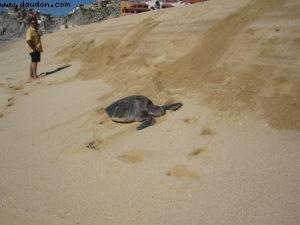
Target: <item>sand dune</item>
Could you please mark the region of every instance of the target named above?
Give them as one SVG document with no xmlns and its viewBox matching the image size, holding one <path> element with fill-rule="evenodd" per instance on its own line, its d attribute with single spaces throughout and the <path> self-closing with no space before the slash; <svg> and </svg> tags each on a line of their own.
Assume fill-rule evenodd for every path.
<svg viewBox="0 0 300 225">
<path fill-rule="evenodd" d="M 0 82 L 0 224 L 80 224 L 85 225 L 108 224 L 149 225 L 156 224 L 169 225 L 230 224 L 299 224 L 299 203 L 300 89 L 300 29 L 300 2 L 293 0 L 211 0 L 203 3 L 113 19 L 43 36 L 44 50 L 39 70 L 43 74 L 39 80 L 27 82 L 28 59 L 23 41 L 1 48 L 0 57 L 1 74 Z M 158 105 L 174 101 L 184 103 L 182 108 L 156 120 L 156 125 L 141 131 L 135 131 L 139 123 L 123 124 L 114 123 L 105 115 L 104 108 L 116 99 L 133 94 L 147 95 Z"/>
</svg>

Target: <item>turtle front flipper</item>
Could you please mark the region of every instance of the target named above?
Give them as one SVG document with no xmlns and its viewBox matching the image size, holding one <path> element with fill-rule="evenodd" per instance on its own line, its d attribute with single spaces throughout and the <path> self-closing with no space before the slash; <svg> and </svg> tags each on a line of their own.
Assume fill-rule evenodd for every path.
<svg viewBox="0 0 300 225">
<path fill-rule="evenodd" d="M 145 119 L 136 129 L 139 130 L 143 129 L 154 124 L 155 122 L 155 120 L 153 116 L 148 115 Z"/>
</svg>

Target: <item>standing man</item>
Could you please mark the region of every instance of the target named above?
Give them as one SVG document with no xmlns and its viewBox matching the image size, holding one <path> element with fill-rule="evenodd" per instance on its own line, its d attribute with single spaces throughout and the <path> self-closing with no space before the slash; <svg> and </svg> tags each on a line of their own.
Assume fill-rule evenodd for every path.
<svg viewBox="0 0 300 225">
<path fill-rule="evenodd" d="M 37 73 L 37 65 L 39 61 L 40 63 L 40 55 L 43 50 L 41 40 L 41 36 L 38 32 L 38 23 L 37 18 L 32 17 L 32 18 L 29 19 L 29 27 L 26 32 L 26 40 L 28 51 L 31 57 L 30 72 L 30 78 L 34 79 L 38 78 Z"/>
</svg>

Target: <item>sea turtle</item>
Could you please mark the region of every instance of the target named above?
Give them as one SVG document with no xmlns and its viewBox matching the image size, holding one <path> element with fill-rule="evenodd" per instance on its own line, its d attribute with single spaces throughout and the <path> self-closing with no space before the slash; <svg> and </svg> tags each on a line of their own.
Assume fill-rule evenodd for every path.
<svg viewBox="0 0 300 225">
<path fill-rule="evenodd" d="M 167 104 L 162 106 L 158 106 L 154 105 L 152 101 L 148 98 L 144 96 L 134 95 L 136 96 L 129 96 L 121 99 L 115 102 L 108 106 L 105 110 L 109 117 L 111 117 L 113 121 L 117 122 L 126 123 L 137 121 L 143 122 L 135 129 L 140 130 L 152 125 L 155 123 L 154 117 L 159 117 L 165 115 L 166 110 L 176 110 L 182 106 L 182 103 Z"/>
</svg>

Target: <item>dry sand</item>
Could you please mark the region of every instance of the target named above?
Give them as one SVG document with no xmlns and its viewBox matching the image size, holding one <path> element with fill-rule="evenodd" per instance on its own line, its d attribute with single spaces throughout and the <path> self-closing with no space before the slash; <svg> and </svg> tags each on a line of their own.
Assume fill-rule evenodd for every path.
<svg viewBox="0 0 300 225">
<path fill-rule="evenodd" d="M 296 225 L 300 223 L 299 175 L 300 151 L 300 2 L 296 0 L 211 0 L 203 3 L 119 18 L 43 36 L 45 52 L 38 70 L 49 75 L 32 82 L 27 82 L 29 60 L 23 40 L 0 50 L 0 225 L 152 225 L 156 224 L 167 225 L 254 225 Z M 158 104 L 173 101 L 181 101 L 184 105 L 181 109 L 158 119 L 156 125 L 141 131 L 135 131 L 136 124 L 117 124 L 109 120 L 102 109 L 113 101 L 130 94 L 144 94 Z M 67 64 L 71 66 L 55 71 Z"/>
</svg>

